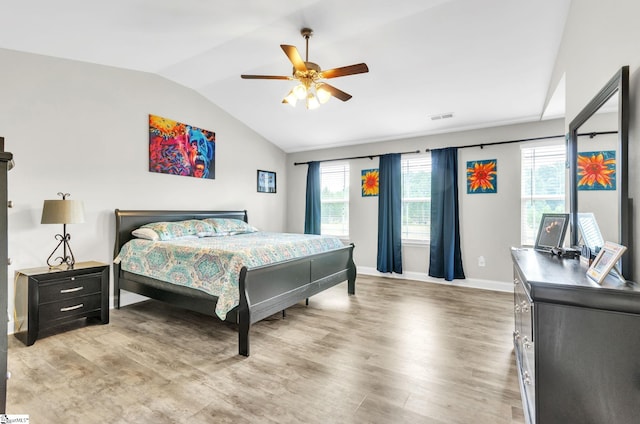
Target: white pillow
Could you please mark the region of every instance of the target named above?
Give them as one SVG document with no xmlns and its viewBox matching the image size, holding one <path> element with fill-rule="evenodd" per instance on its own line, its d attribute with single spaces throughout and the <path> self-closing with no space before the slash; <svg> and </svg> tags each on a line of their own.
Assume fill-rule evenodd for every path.
<svg viewBox="0 0 640 424">
<path fill-rule="evenodd" d="M 133 236 L 138 238 L 155 241 L 161 240 L 157 232 L 150 228 L 138 228 L 134 230 L 133 229 L 132 234 Z"/>
</svg>

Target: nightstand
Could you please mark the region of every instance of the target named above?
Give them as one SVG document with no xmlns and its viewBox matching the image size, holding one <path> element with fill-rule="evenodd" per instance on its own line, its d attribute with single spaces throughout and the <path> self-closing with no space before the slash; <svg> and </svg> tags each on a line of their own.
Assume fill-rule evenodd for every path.
<svg viewBox="0 0 640 424">
<path fill-rule="evenodd" d="M 36 340 L 40 331 L 52 329 L 82 318 L 90 319 L 102 324 L 107 324 L 109 320 L 109 266 L 103 262 L 77 262 L 72 269 L 43 267 L 20 270 L 16 271 L 15 302 L 15 320 L 14 335 L 28 346 L 32 345 Z"/>
</svg>

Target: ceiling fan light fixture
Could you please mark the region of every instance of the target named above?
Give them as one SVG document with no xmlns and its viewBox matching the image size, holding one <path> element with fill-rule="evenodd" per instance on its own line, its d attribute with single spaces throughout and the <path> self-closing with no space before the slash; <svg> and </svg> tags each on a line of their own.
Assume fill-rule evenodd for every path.
<svg viewBox="0 0 640 424">
<path fill-rule="evenodd" d="M 302 83 L 297 85 L 297 86 L 293 88 L 293 92 L 297 98 L 301 100 L 306 98 L 307 96 L 307 91 L 308 91 L 304 84 L 303 85 Z"/>
<path fill-rule="evenodd" d="M 298 100 L 297 96 L 295 94 L 292 88 L 292 91 L 291 89 L 285 98 L 284 97 L 283 103 L 286 103 L 295 108 L 296 104 Z"/>
<path fill-rule="evenodd" d="M 330 92 L 325 88 L 325 84 L 324 83 L 320 83 L 315 86 L 316 90 L 316 94 L 320 104 L 324 104 L 328 102 L 332 96 Z"/>
<path fill-rule="evenodd" d="M 318 108 L 320 105 L 318 98 L 312 93 L 310 91 L 307 97 L 306 104 L 307 109 L 312 110 Z"/>
</svg>

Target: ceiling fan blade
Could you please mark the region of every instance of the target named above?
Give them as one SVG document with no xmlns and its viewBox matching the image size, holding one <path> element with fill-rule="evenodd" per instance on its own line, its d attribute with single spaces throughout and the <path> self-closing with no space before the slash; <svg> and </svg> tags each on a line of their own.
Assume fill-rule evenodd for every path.
<svg viewBox="0 0 640 424">
<path fill-rule="evenodd" d="M 347 101 L 353 97 L 349 94 L 333 86 L 326 83 L 323 83 L 321 87 L 331 93 L 331 95 L 343 101 Z"/>
<path fill-rule="evenodd" d="M 296 71 L 304 72 L 307 71 L 306 65 L 295 46 L 287 45 L 281 45 L 281 47 L 293 65 Z"/>
<path fill-rule="evenodd" d="M 350 75 L 369 72 L 369 69 L 365 63 L 358 64 L 326 70 L 321 71 L 318 77 L 327 79 L 332 78 Z"/>
<path fill-rule="evenodd" d="M 291 80 L 292 78 L 293 77 L 285 76 L 279 76 L 259 75 L 241 75 L 241 78 L 246 79 L 265 79 L 286 80 Z"/>
</svg>

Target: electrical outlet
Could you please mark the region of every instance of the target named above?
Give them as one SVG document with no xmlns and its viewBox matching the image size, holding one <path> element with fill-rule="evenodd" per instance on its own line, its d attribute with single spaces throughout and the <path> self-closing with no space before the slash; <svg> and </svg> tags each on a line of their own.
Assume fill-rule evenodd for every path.
<svg viewBox="0 0 640 424">
<path fill-rule="evenodd" d="M 486 263 L 485 258 L 484 256 L 479 256 L 478 259 L 478 266 L 481 267 L 485 267 Z"/>
</svg>

